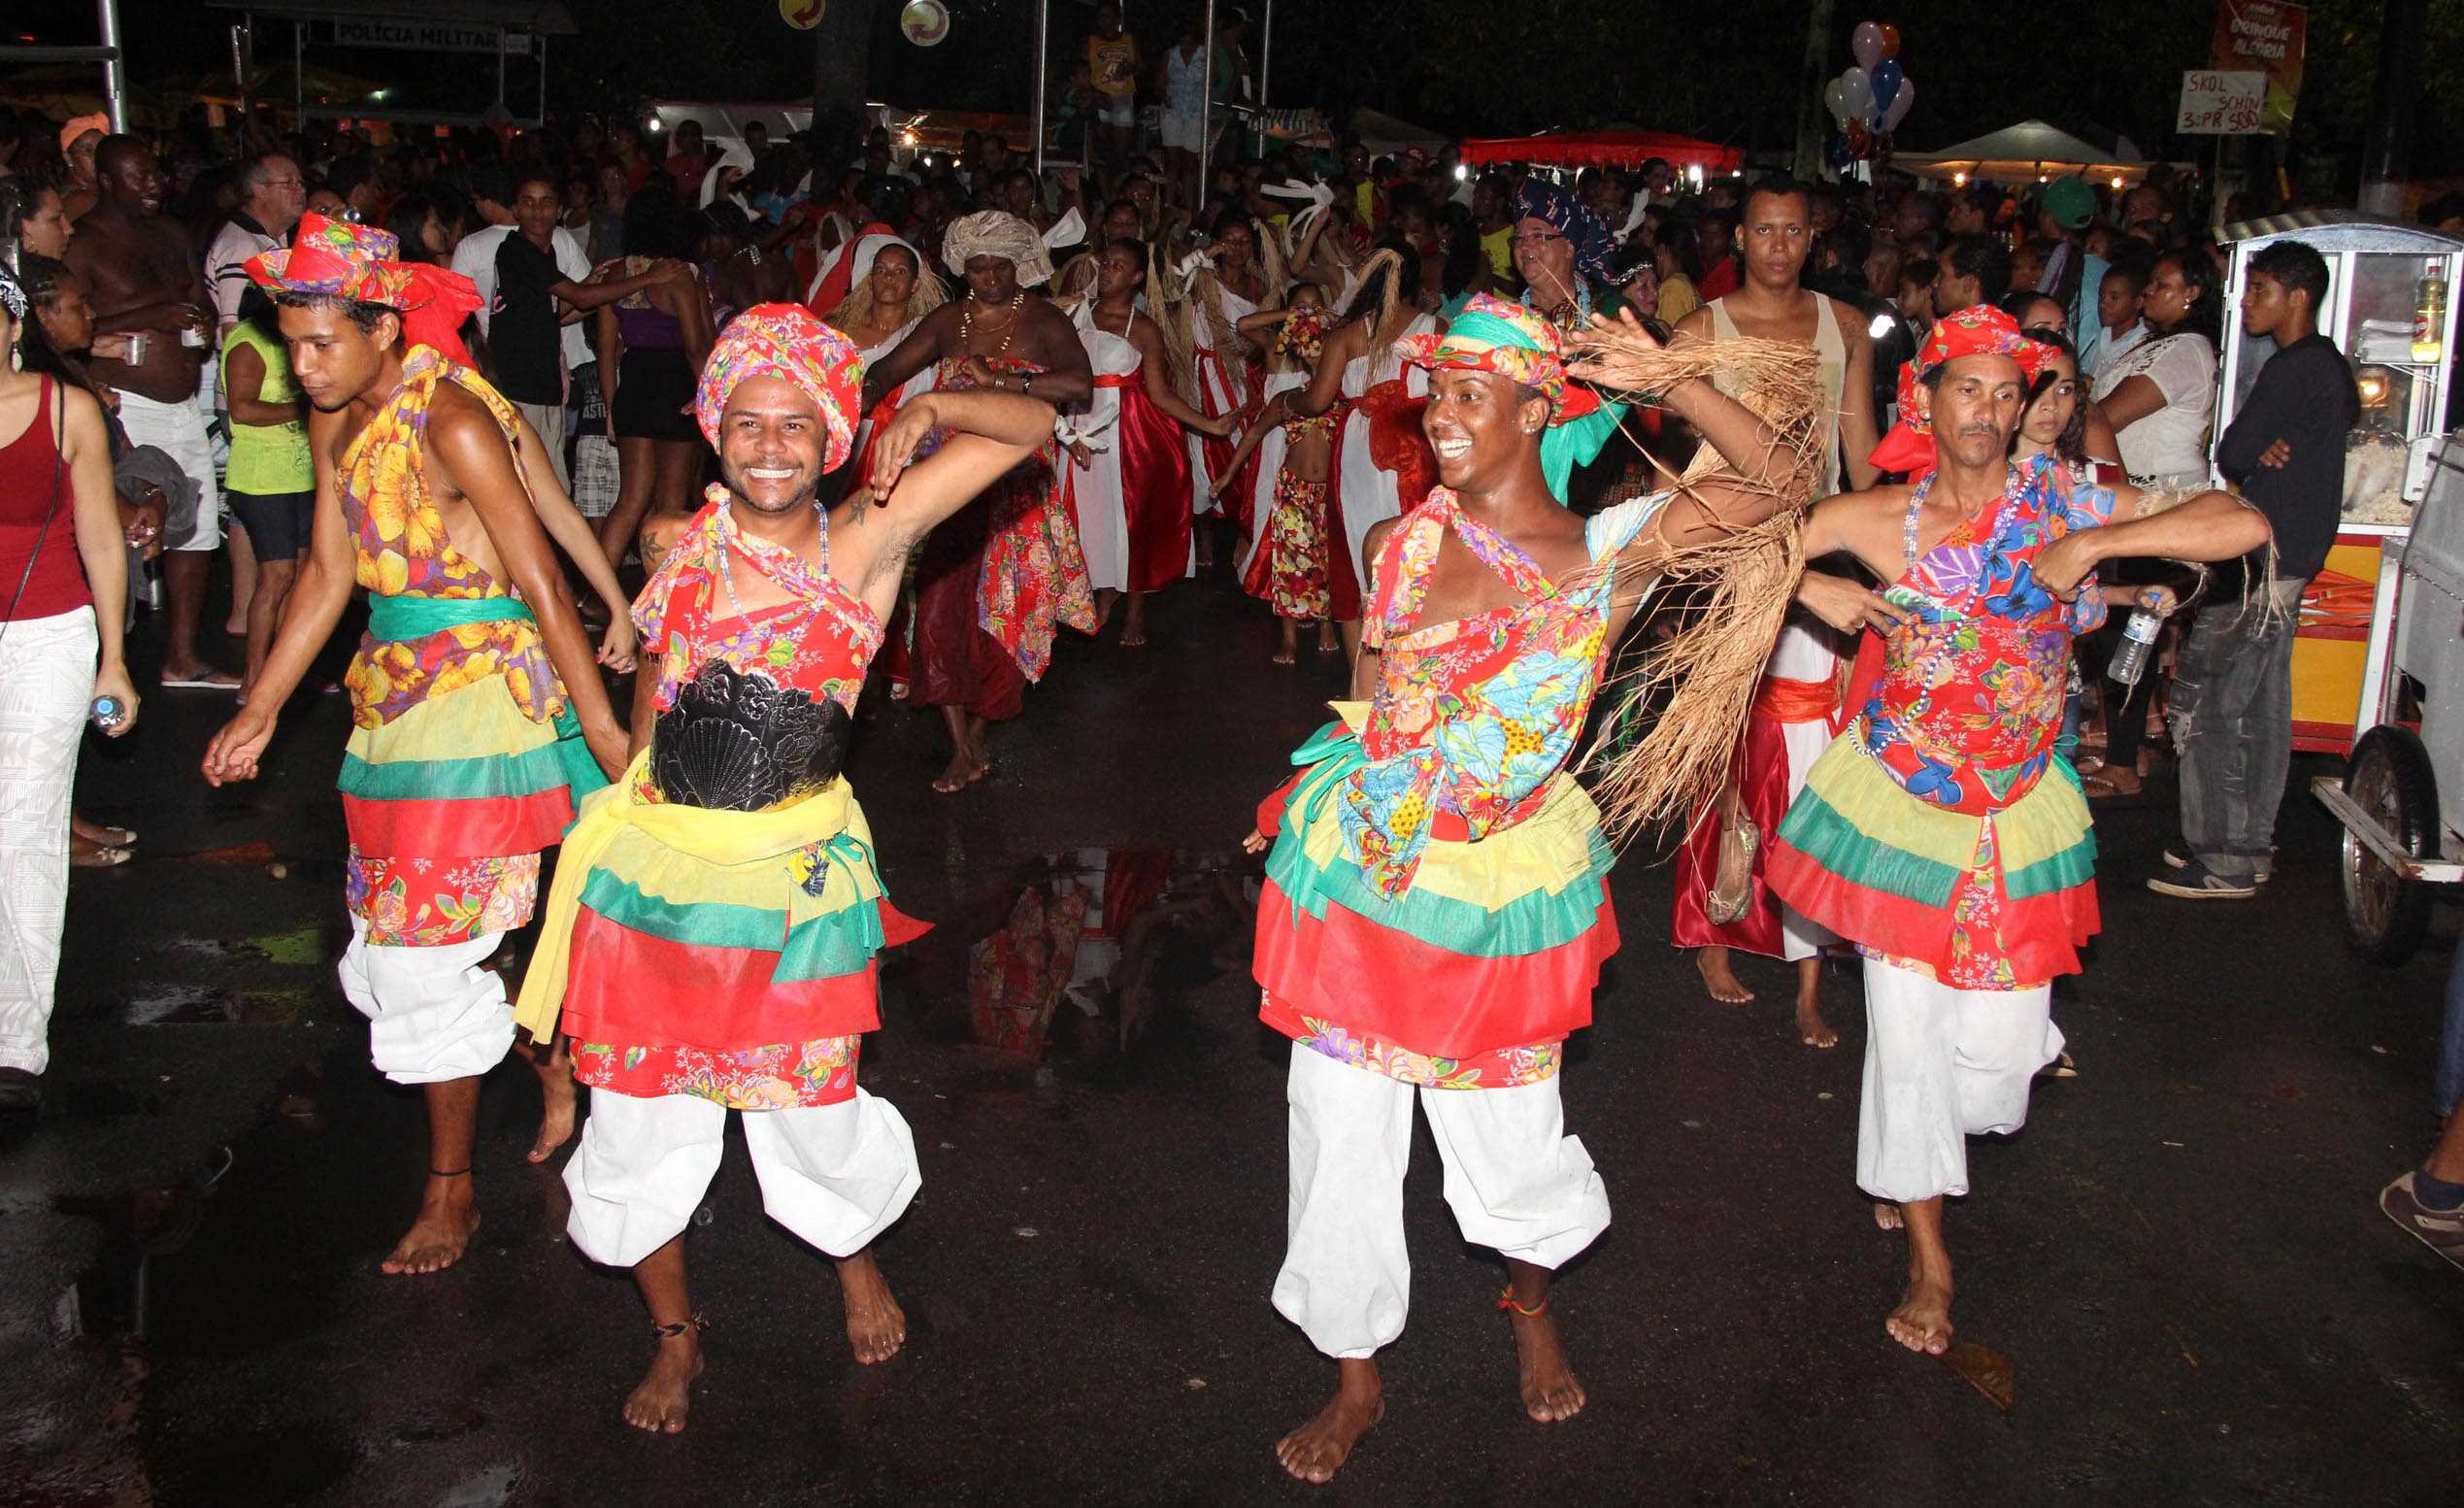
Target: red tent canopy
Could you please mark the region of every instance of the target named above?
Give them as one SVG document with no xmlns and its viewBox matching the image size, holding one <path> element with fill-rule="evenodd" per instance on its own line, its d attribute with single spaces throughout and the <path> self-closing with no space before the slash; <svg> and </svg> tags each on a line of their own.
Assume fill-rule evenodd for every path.
<svg viewBox="0 0 2464 1508">
<path fill-rule="evenodd" d="M 1530 162 L 1568 167 L 1603 166 L 1634 170 L 1652 157 L 1664 158 L 1680 168 L 1698 164 L 1707 172 L 1737 172 L 1744 163 L 1743 150 L 1670 133 L 1636 130 L 1555 133 L 1522 138 L 1472 139 L 1462 142 L 1462 156 L 1467 163 Z"/>
</svg>

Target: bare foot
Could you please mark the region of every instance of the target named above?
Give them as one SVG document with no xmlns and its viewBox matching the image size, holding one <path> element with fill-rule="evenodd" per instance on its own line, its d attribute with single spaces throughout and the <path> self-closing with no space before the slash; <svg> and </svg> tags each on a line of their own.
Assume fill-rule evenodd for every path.
<svg viewBox="0 0 2464 1508">
<path fill-rule="evenodd" d="M 533 1146 L 526 1158 L 534 1164 L 546 1161 L 573 1135 L 577 1112 L 577 1092 L 572 1074 L 572 1061 L 563 1039 L 559 1037 L 552 1051 L 545 1055 L 529 1054 L 543 1090 L 543 1119 Z"/>
<path fill-rule="evenodd" d="M 643 1381 L 626 1399 L 622 1412 L 627 1424 L 649 1432 L 674 1434 L 684 1429 L 690 1406 L 689 1391 L 707 1368 L 700 1352 L 700 1336 L 689 1327 L 683 1335 L 661 1337 L 656 1355 Z"/>
<path fill-rule="evenodd" d="M 1564 1355 L 1552 1317 L 1544 1308 L 1543 1313 L 1527 1316 L 1511 1308 L 1507 1313 L 1515 1337 L 1520 1372 L 1520 1393 L 1525 1410 L 1535 1422 L 1551 1423 L 1570 1419 L 1582 1410 L 1587 1398 Z"/>
<path fill-rule="evenodd" d="M 1838 1035 L 1826 1022 L 1820 1012 L 1817 997 L 1800 994 L 1795 1007 L 1796 1025 L 1804 1045 L 1823 1050 L 1834 1049 L 1838 1044 Z"/>
<path fill-rule="evenodd" d="M 932 783 L 932 788 L 939 793 L 953 793 L 978 781 L 987 772 L 988 766 L 972 756 L 968 751 L 960 750 L 954 754 L 944 774 Z"/>
<path fill-rule="evenodd" d="M 1125 648 L 1145 647 L 1148 642 L 1144 593 L 1131 593 L 1123 630 L 1118 643 Z"/>
<path fill-rule="evenodd" d="M 422 1275 L 442 1271 L 460 1260 L 481 1223 L 468 1174 L 450 1178 L 430 1177 L 422 1205 L 415 1223 L 390 1255 L 381 1264 L 382 1271 L 393 1275 Z"/>
<path fill-rule="evenodd" d="M 1284 1469 L 1295 1478 L 1319 1485 L 1330 1481 L 1347 1459 L 1361 1436 L 1383 1419 L 1382 1387 L 1374 1370 L 1368 1372 L 1365 1386 L 1355 1380 L 1349 1366 L 1343 1386 L 1312 1420 L 1281 1440 L 1275 1450 Z"/>
<path fill-rule="evenodd" d="M 1724 947 L 1706 947 L 1696 950 L 1695 962 L 1713 999 L 1725 1003 L 1748 1003 L 1755 999 L 1755 994 L 1735 976 L 1729 960 L 1729 950 Z"/>
<path fill-rule="evenodd" d="M 1286 648 L 1278 651 L 1271 658 L 1271 663 L 1281 666 L 1290 666 L 1296 663 L 1296 654 L 1294 649 Z"/>
<path fill-rule="evenodd" d="M 1879 1229 L 1899 1230 L 1905 1227 L 1905 1219 L 1900 1205 L 1891 1201 L 1876 1201 L 1873 1207 L 1875 1222 Z"/>
<path fill-rule="evenodd" d="M 1948 1351 L 1953 1330 L 1949 1316 L 1952 1293 L 1950 1283 L 1912 1273 L 1902 1304 L 1886 1319 L 1886 1329 L 1893 1339 L 1911 1351 L 1938 1357 Z"/>
<path fill-rule="evenodd" d="M 842 1286 L 849 1342 L 858 1361 L 869 1365 L 885 1361 L 898 1353 L 906 1338 L 905 1317 L 869 1253 L 861 1253 L 836 1262 Z"/>
</svg>

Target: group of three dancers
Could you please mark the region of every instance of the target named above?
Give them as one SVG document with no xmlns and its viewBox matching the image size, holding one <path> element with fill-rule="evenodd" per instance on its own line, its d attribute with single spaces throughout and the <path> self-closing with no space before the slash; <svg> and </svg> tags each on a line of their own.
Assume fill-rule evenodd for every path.
<svg viewBox="0 0 2464 1508">
<path fill-rule="evenodd" d="M 576 1245 L 635 1273 L 658 1334 L 654 1361 L 624 1410 L 644 1429 L 682 1429 L 703 1356 L 680 1239 L 718 1161 L 726 1111 L 741 1110 L 768 1213 L 837 1260 L 856 1356 L 880 1361 L 903 1342 L 905 1322 L 867 1252 L 920 1184 L 904 1121 L 855 1084 L 860 1035 L 879 1023 L 874 955 L 916 930 L 884 898 L 864 819 L 840 773 L 849 718 L 910 554 L 1052 438 L 1054 390 L 934 390 L 882 416 L 855 486 L 825 511 L 815 505 L 882 383 L 849 340 L 791 305 L 748 310 L 721 334 L 695 399 L 721 474 L 637 605 L 645 663 L 628 730 L 611 707 L 527 496 L 520 426 L 477 375 L 401 338 L 406 290 L 385 237 L 357 230 L 256 260 L 311 402 L 319 491 L 314 545 L 262 686 L 205 757 L 213 782 L 253 776 L 279 709 L 360 584 L 373 610 L 350 678 L 355 726 L 343 776 L 355 935 L 342 971 L 389 1078 L 427 1086 L 433 1156 L 423 1211 L 391 1265 L 430 1271 L 458 1257 L 478 1224 L 470 1163 L 478 1079 L 513 1043 L 516 1015 L 483 961 L 533 911 L 541 849 L 566 843 L 518 1015 L 537 1044 L 571 1035 L 576 1076 L 598 1091 L 567 1174 Z M 1696 369 L 1675 376 L 1630 320 L 1565 334 L 1526 308 L 1482 299 L 1402 353 L 1430 383 L 1424 421 L 1438 484 L 1403 517 L 1370 530 L 1355 692 L 1259 813 L 1268 882 L 1255 949 L 1265 1021 L 1290 1037 L 1290 1241 L 1275 1303 L 1342 1366 L 1336 1396 L 1278 1450 L 1294 1475 L 1325 1481 L 1382 1411 L 1373 1354 L 1401 1332 L 1408 1290 L 1399 1195 L 1415 1097 L 1432 1122 L 1466 1235 L 1502 1252 L 1526 1412 L 1558 1421 L 1583 1406 L 1549 1313 L 1548 1274 L 1606 1228 L 1602 1181 L 1562 1123 L 1556 1069 L 1616 938 L 1600 814 L 1567 771 L 1613 647 L 1656 580 L 1809 496 L 1813 462 Z M 2220 493 L 2161 500 L 2067 487 L 2006 459 L 2036 348 L 1987 310 L 1941 321 L 1909 385 L 1908 422 L 1938 462 L 1923 481 L 1831 497 L 1803 524 L 1807 553 L 1848 551 L 1892 591 L 1810 574 L 1795 590 L 1831 621 L 1887 632 L 1879 686 L 1779 831 L 1772 882 L 1799 909 L 1865 949 L 1871 1012 L 1859 1182 L 1906 1215 L 1911 1281 L 1889 1326 L 1904 1345 L 1939 1351 L 1950 1332 L 1939 1196 L 1964 1191 L 1963 1134 L 2014 1125 L 2054 1045 L 2043 987 L 2093 926 L 2084 803 L 2051 746 L 2068 635 L 2096 616 L 2095 560 L 2114 553 L 2232 556 L 2265 541 L 2258 515 Z M 1581 519 L 1552 486 L 1601 400 L 1584 381 L 1654 393 L 1725 459 L 1697 483 Z M 1990 726 L 1944 707 L 1946 685 L 1992 703 Z"/>
</svg>

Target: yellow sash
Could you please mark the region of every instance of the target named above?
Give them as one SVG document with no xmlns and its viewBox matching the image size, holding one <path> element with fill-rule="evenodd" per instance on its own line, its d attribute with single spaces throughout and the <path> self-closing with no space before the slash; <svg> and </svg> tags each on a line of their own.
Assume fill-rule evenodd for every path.
<svg viewBox="0 0 2464 1508">
<path fill-rule="evenodd" d="M 538 1043 L 551 1043 L 568 980 L 572 936 L 585 882 L 612 843 L 628 829 L 635 829 L 677 854 L 714 865 L 731 866 L 780 857 L 845 832 L 855 807 L 850 788 L 843 776 L 802 800 L 761 812 L 746 813 L 635 800 L 634 794 L 650 758 L 646 749 L 616 783 L 584 797 L 576 822 L 564 838 L 537 947 L 524 978 L 514 1020 Z"/>
</svg>

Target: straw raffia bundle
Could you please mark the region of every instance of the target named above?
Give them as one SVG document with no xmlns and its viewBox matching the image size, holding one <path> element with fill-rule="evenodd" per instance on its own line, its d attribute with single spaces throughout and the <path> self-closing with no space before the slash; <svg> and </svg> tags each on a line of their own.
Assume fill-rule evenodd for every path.
<svg viewBox="0 0 2464 1508">
<path fill-rule="evenodd" d="M 1682 341 L 1663 348 L 1636 327 L 1605 321 L 1570 339 L 1571 372 L 1610 395 L 1646 403 L 1691 379 L 1716 380 L 1762 420 L 1770 436 L 1765 466 L 1742 473 L 1706 443 L 1674 486 L 1715 518 L 1738 515 L 1737 493 L 1760 494 L 1778 503 L 1767 518 L 1739 523 L 1714 539 L 1687 544 L 1666 559 L 1662 583 L 1691 586 L 1692 620 L 1670 640 L 1615 676 L 1609 731 L 1644 715 L 1646 704 L 1666 691 L 1667 703 L 1640 741 L 1603 737 L 1585 759 L 1606 824 L 1620 839 L 1645 825 L 1693 818 L 1723 789 L 1764 664 L 1781 628 L 1802 569 L 1801 523 L 1816 486 L 1815 452 L 1826 432 L 1815 353 L 1807 347 L 1766 340 Z"/>
</svg>

